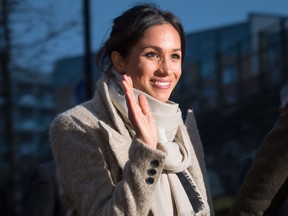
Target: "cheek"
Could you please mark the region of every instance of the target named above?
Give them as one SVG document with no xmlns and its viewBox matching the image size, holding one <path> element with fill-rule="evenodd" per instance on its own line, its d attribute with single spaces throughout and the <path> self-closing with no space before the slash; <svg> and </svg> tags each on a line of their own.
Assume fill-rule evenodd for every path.
<svg viewBox="0 0 288 216">
<path fill-rule="evenodd" d="M 182 68 L 180 64 L 180 66 L 176 66 L 174 70 L 175 72 L 175 74 L 179 80 L 182 74 Z"/>
<path fill-rule="evenodd" d="M 157 67 L 152 63 L 146 64 L 148 63 L 140 63 L 139 65 L 135 66 L 135 75 L 140 79 L 144 79 L 148 78 L 153 75 L 153 74 L 157 69 Z"/>
<path fill-rule="evenodd" d="M 180 69 L 179 76 L 179 80 L 182 74 L 182 71 Z"/>
</svg>

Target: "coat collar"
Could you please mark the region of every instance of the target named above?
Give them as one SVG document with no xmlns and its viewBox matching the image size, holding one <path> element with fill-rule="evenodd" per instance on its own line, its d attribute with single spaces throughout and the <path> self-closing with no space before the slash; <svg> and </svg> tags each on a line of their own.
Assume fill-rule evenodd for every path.
<svg viewBox="0 0 288 216">
<path fill-rule="evenodd" d="M 117 111 L 111 100 L 108 88 L 109 75 L 104 74 L 98 81 L 96 86 L 96 90 L 100 95 L 105 103 L 105 107 L 107 108 L 108 114 L 111 118 L 112 122 L 112 126 L 108 124 L 104 121 L 99 120 L 99 125 L 104 134 L 107 139 L 112 150 L 121 168 L 123 169 L 126 163 L 129 159 L 129 151 L 132 140 L 131 136 L 123 120 Z M 193 112 L 189 109 L 185 123 L 187 127 L 189 134 L 195 134 L 195 130 L 198 132 Z M 192 141 L 200 139 L 197 137 L 190 137 Z"/>
<path fill-rule="evenodd" d="M 97 83 L 96 88 L 96 92 L 97 90 L 105 103 L 105 106 L 110 116 L 112 121 L 112 126 L 103 121 L 99 120 L 99 125 L 108 141 L 111 148 L 121 168 L 123 169 L 126 163 L 129 159 L 129 154 L 128 156 L 130 146 L 132 142 L 132 139 L 129 132 L 126 127 L 124 122 L 118 113 L 116 109 L 111 100 L 108 88 L 109 77 L 105 74 L 100 79 Z"/>
</svg>

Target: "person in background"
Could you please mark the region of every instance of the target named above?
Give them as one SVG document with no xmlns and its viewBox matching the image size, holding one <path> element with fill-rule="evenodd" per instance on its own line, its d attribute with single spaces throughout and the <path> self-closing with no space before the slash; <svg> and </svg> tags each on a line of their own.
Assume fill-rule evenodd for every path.
<svg viewBox="0 0 288 216">
<path fill-rule="evenodd" d="M 280 105 L 279 110 L 280 114 L 286 111 L 287 111 L 288 107 L 287 108 L 288 104 L 288 80 L 282 87 L 280 91 Z"/>
<path fill-rule="evenodd" d="M 183 28 L 179 19 L 170 12 L 162 10 L 151 4 L 137 4 L 114 19 L 112 30 L 108 39 L 100 49 L 97 55 L 98 66 L 105 72 L 97 83 L 94 98 L 57 116 L 51 124 L 50 136 L 58 177 L 61 194 L 69 215 L 124 215 L 139 216 L 152 215 L 169 216 L 214 215 L 205 167 L 203 150 L 194 116 L 190 109 L 184 124 L 178 104 L 168 100 L 181 75 L 183 58 L 185 53 L 185 40 Z"/>
<path fill-rule="evenodd" d="M 274 126 L 266 136 L 255 156 L 252 166 L 248 171 L 242 184 L 238 195 L 230 212 L 229 216 L 251 215 L 255 216 L 259 215 L 272 216 L 276 215 L 280 216 L 288 215 L 285 202 L 288 196 L 288 116 L 288 81 L 282 88 L 280 94 L 280 98 L 281 104 L 280 109 L 280 114 Z"/>
</svg>

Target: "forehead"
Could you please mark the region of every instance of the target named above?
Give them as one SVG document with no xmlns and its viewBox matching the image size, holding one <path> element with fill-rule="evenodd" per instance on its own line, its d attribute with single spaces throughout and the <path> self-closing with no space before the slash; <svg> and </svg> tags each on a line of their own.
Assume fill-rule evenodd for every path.
<svg viewBox="0 0 288 216">
<path fill-rule="evenodd" d="M 142 44 L 147 44 L 160 45 L 164 46 L 166 45 L 173 46 L 173 49 L 180 49 L 181 47 L 181 41 L 179 33 L 177 31 L 172 25 L 168 24 L 158 24 L 160 25 L 155 25 L 148 28 L 145 32 L 143 36 L 140 40 L 139 42 Z"/>
</svg>

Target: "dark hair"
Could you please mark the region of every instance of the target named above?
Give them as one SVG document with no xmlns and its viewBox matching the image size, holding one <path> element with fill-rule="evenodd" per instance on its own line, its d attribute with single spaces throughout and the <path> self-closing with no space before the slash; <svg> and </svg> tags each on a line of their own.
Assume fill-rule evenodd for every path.
<svg viewBox="0 0 288 216">
<path fill-rule="evenodd" d="M 168 11 L 164 11 L 159 9 L 156 5 L 152 4 L 143 4 L 139 4 L 131 8 L 126 11 L 121 15 L 117 17 L 113 20 L 113 25 L 112 30 L 108 39 L 98 51 L 96 56 L 97 60 L 97 65 L 99 69 L 105 71 L 107 68 L 112 66 L 110 56 L 113 51 L 118 51 L 124 58 L 128 56 L 131 49 L 143 36 L 146 30 L 150 27 L 156 25 L 163 24 L 167 23 L 172 25 L 180 35 L 181 45 L 183 60 L 185 52 L 185 40 L 184 31 L 180 20 L 172 13 Z"/>
</svg>

